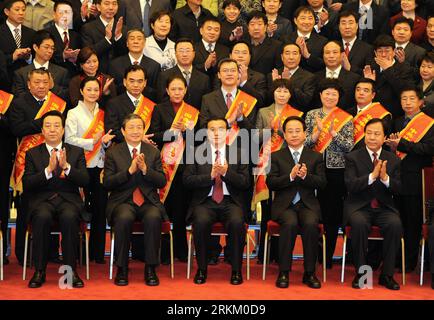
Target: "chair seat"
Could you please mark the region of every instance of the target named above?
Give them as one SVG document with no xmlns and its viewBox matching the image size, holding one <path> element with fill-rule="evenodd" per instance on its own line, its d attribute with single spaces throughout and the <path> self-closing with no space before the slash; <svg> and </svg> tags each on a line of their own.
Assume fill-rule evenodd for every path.
<svg viewBox="0 0 434 320">
<path fill-rule="evenodd" d="M 429 236 L 429 226 L 427 224 L 423 224 L 422 227 L 422 235 L 424 240 L 428 240 Z"/>
<path fill-rule="evenodd" d="M 143 222 L 139 221 L 135 221 L 133 224 L 133 232 L 136 233 L 143 233 Z M 166 234 L 168 234 L 171 230 L 171 225 L 170 221 L 163 221 L 161 227 L 161 233 Z"/>
<path fill-rule="evenodd" d="M 368 236 L 368 238 L 376 238 L 383 239 L 383 236 L 382 236 L 380 227 L 376 226 L 371 226 L 371 228 L 370 232 Z M 345 229 L 345 233 L 349 239 L 350 237 L 351 239 L 351 226 L 346 226 Z"/>
<path fill-rule="evenodd" d="M 277 223 L 277 222 L 270 220 L 267 223 L 267 232 L 272 235 L 279 235 L 280 231 L 280 224 Z M 318 227 L 320 232 L 320 236 L 322 236 L 324 233 L 324 228 L 323 224 L 318 224 Z M 300 233 L 300 229 L 298 232 Z"/>
<path fill-rule="evenodd" d="M 54 223 L 51 227 L 50 229 L 50 233 L 53 232 L 61 232 L 60 227 L 57 221 L 54 221 Z M 80 231 L 81 233 L 85 233 L 88 229 L 87 228 L 87 222 L 83 221 L 80 221 L 80 226 L 79 224 Z M 27 226 L 27 230 L 31 235 L 32 231 L 32 225 L 30 222 Z"/>
</svg>

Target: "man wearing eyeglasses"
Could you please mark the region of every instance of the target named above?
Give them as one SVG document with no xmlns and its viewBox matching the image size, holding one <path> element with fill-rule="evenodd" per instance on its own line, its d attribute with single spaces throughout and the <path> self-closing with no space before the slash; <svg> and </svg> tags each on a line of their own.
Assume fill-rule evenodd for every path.
<svg viewBox="0 0 434 320">
<path fill-rule="evenodd" d="M 68 91 L 69 75 L 66 69 L 52 63 L 50 61 L 54 53 L 54 41 L 51 35 L 48 31 L 42 30 L 37 32 L 36 32 L 33 43 L 33 49 L 35 52 L 35 58 L 31 64 L 15 71 L 12 92 L 16 95 L 27 92 L 27 76 L 30 71 L 36 69 L 44 68 L 44 70 L 48 70 L 52 76 L 52 81 L 50 90 L 55 94 L 65 100 L 68 101 L 69 96 Z"/>
</svg>

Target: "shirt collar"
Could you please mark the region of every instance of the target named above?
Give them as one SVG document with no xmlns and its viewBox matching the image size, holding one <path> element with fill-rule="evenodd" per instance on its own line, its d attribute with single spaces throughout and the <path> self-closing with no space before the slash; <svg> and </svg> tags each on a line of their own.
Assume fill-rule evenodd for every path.
<svg viewBox="0 0 434 320">
<path fill-rule="evenodd" d="M 232 102 L 235 98 L 238 90 L 236 87 L 234 91 L 229 92 L 224 89 L 222 85 L 221 89 L 223 96 L 226 102 L 226 95 L 229 93 L 233 94 L 232 95 Z"/>
<path fill-rule="evenodd" d="M 130 57 L 131 64 L 134 64 L 135 61 L 138 61 L 139 66 L 140 65 L 143 57 L 143 55 L 141 55 L 139 60 L 136 60 L 136 59 L 132 57 L 130 53 L 128 53 L 129 59 Z"/>
<path fill-rule="evenodd" d="M 63 40 L 64 34 L 65 30 L 66 31 L 69 38 L 69 33 L 68 28 L 66 29 L 64 29 L 57 24 L 56 23 L 54 24 L 57 30 L 61 36 L 62 41 Z"/>
<path fill-rule="evenodd" d="M 33 60 L 33 61 L 35 68 L 35 69 L 39 69 L 43 67 L 46 69 L 44 70 L 48 70 L 49 66 L 49 61 L 48 61 L 43 65 L 41 65 L 37 62 L 35 61 L 37 60 Z"/>
<path fill-rule="evenodd" d="M 363 6 L 364 6 L 369 10 L 372 5 L 372 0 L 368 2 L 369 3 L 363 4 L 360 0 L 359 3 L 359 9 Z"/>
<path fill-rule="evenodd" d="M 309 33 L 305 35 L 301 34 L 299 30 L 297 30 L 297 35 L 300 37 L 304 38 L 307 37 L 305 38 L 310 39 L 311 34 L 312 32 Z"/>
<path fill-rule="evenodd" d="M 50 146 L 47 144 L 45 144 L 48 151 L 51 156 L 51 153 L 54 148 Z M 62 149 L 62 142 L 60 142 L 60 144 L 55 147 L 57 150 L 58 151 Z"/>
<path fill-rule="evenodd" d="M 409 41 L 402 44 L 399 44 L 395 42 L 395 48 L 399 47 L 403 47 L 401 48 L 405 49 L 409 42 Z"/>
<path fill-rule="evenodd" d="M 104 27 L 108 27 L 106 26 L 111 22 L 106 22 L 101 16 L 99 17 L 104 26 Z M 113 23 L 115 22 L 113 20 L 115 19 L 112 19 Z"/>
<path fill-rule="evenodd" d="M 341 64 L 340 66 L 333 71 L 327 67 L 326 68 L 326 78 L 328 74 L 332 72 L 334 72 L 336 78 L 337 77 L 338 77 L 342 68 Z"/>
<path fill-rule="evenodd" d="M 367 150 L 372 160 L 373 160 L 374 156 L 373 158 L 373 153 L 375 152 L 371 151 L 366 145 L 366 150 Z M 382 151 L 382 147 L 380 147 L 380 149 L 376 152 L 377 156 L 377 158 L 378 160 Z"/>
<path fill-rule="evenodd" d="M 220 153 L 220 159 L 225 159 L 226 157 L 226 145 L 221 146 L 218 150 Z M 210 144 L 211 149 L 212 159 L 214 161 L 216 157 L 216 153 L 215 153 L 217 149 L 215 148 L 213 144 Z"/>
<path fill-rule="evenodd" d="M 372 104 L 372 102 L 367 105 L 363 107 L 359 107 L 361 106 L 357 105 L 357 113 L 358 113 L 363 110 L 364 110 Z"/>
<path fill-rule="evenodd" d="M 46 96 L 42 99 L 37 98 L 36 96 L 32 95 L 33 97 L 36 101 L 45 100 L 46 102 L 48 95 Z"/>
<path fill-rule="evenodd" d="M 296 67 L 296 68 L 289 70 L 289 71 L 291 75 L 291 76 L 295 74 L 294 73 L 299 69 L 299 66 Z"/>
<path fill-rule="evenodd" d="M 349 41 L 345 41 L 343 38 L 342 41 L 344 49 L 345 49 L 345 43 L 348 42 L 349 44 L 349 48 L 353 48 L 352 47 L 354 44 L 357 38 L 358 37 L 354 37 L 353 39 Z"/>
<path fill-rule="evenodd" d="M 208 50 L 209 45 L 211 45 L 212 49 L 213 52 L 215 49 L 215 47 L 216 43 L 211 43 L 207 42 L 203 39 L 202 38 L 202 43 L 203 43 L 206 50 Z"/>
<path fill-rule="evenodd" d="M 128 97 L 129 97 L 133 104 L 134 106 L 135 101 L 139 99 L 140 99 L 140 97 L 136 99 L 135 97 L 131 95 L 127 90 L 126 93 Z"/>
<path fill-rule="evenodd" d="M 185 71 L 189 71 L 190 73 L 190 77 L 191 75 L 193 70 L 193 66 L 192 65 L 188 68 L 186 69 L 182 67 L 178 64 L 179 65 L 177 65 L 180 70 L 181 70 L 181 72 Z"/>
<path fill-rule="evenodd" d="M 140 154 L 141 152 L 141 143 L 136 147 L 134 147 L 132 146 L 127 143 L 128 148 L 131 156 L 132 156 L 133 150 L 135 148 L 137 150 L 137 154 Z"/>
<path fill-rule="evenodd" d="M 90 111 L 87 106 L 86 106 L 82 100 L 79 100 L 78 105 L 83 111 L 84 112 L 89 114 L 93 117 L 94 115 L 98 114 L 99 110 L 99 105 L 97 101 L 94 109 L 94 114 L 91 114 Z"/>
<path fill-rule="evenodd" d="M 21 26 L 23 25 L 19 24 L 16 28 L 12 23 L 10 23 L 7 19 L 6 21 L 6 25 L 8 26 L 14 36 L 15 29 L 18 28 L 21 34 L 22 28 Z"/>
<path fill-rule="evenodd" d="M 303 144 L 299 149 L 294 149 L 288 146 L 289 149 L 291 153 L 292 156 L 293 154 L 293 153 L 297 151 L 298 153 L 299 151 L 299 155 L 298 156 L 300 157 L 302 153 L 304 146 Z"/>
</svg>

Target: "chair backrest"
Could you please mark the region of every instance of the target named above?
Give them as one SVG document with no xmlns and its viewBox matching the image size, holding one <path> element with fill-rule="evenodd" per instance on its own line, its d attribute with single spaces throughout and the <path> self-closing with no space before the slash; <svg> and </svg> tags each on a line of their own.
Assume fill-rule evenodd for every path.
<svg viewBox="0 0 434 320">
<path fill-rule="evenodd" d="M 423 214 L 423 223 L 428 223 L 430 210 L 434 210 L 434 167 L 427 167 L 422 169 L 422 182 Z"/>
</svg>

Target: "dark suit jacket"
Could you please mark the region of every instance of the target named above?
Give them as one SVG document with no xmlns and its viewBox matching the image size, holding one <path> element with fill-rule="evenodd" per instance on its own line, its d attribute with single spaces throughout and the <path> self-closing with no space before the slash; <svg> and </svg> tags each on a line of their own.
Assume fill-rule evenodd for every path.
<svg viewBox="0 0 434 320">
<path fill-rule="evenodd" d="M 199 71 L 194 67 L 193 67 L 187 92 L 185 98 L 184 96 L 184 101 L 200 110 L 201 109 L 202 97 L 211 91 L 211 86 L 209 77 L 205 74 Z M 168 99 L 168 96 L 166 90 L 166 82 L 168 78 L 175 74 L 183 77 L 181 69 L 177 66 L 172 68 L 161 72 L 157 85 L 158 89 L 158 97 L 157 101 L 162 102 Z"/>
<path fill-rule="evenodd" d="M 272 38 L 278 40 L 282 37 L 289 34 L 293 32 L 293 28 L 291 23 L 289 19 L 280 15 L 278 15 L 275 21 L 277 25 L 277 29 L 276 30 L 273 34 Z"/>
<path fill-rule="evenodd" d="M 351 71 L 360 75 L 363 76 L 363 70 L 366 65 L 372 65 L 374 58 L 374 54 L 373 47 L 365 42 L 358 39 L 356 40 L 351 48 L 349 55 L 349 59 L 351 66 Z"/>
<path fill-rule="evenodd" d="M 125 88 L 123 84 L 124 73 L 127 67 L 131 66 L 131 61 L 128 54 L 127 54 L 114 59 L 110 62 L 108 74 L 115 78 L 116 88 L 118 93 L 122 93 L 125 92 Z M 142 67 L 146 70 L 147 78 L 147 86 L 157 90 L 157 83 L 160 73 L 161 68 L 159 64 L 155 61 L 143 55 L 140 65 Z"/>
<path fill-rule="evenodd" d="M 343 68 L 341 68 L 339 75 L 338 80 L 343 89 L 343 93 L 340 97 L 338 105 L 341 109 L 346 110 L 352 107 L 355 103 L 355 87 L 357 82 L 360 78 L 360 75 L 357 74 L 350 71 L 348 71 Z M 318 83 L 319 82 L 326 77 L 326 69 L 324 69 L 316 73 Z M 318 91 L 314 96 L 314 105 L 320 108 L 321 104 Z"/>
<path fill-rule="evenodd" d="M 89 182 L 89 178 L 83 149 L 69 144 L 62 144 L 66 151 L 67 162 L 72 166 L 69 173 L 64 179 L 53 175 L 51 179 L 47 180 L 45 174 L 45 169 L 48 165 L 50 156 L 45 143 L 44 143 L 27 151 L 26 156 L 26 164 L 23 179 L 23 186 L 24 190 L 28 195 L 30 214 L 37 209 L 38 205 L 44 201 L 48 200 L 52 196 L 57 193 L 62 199 L 74 205 L 81 211 L 84 207 L 84 203 L 79 192 L 79 187 L 85 187 Z"/>
<path fill-rule="evenodd" d="M 123 16 L 124 20 L 124 25 L 127 29 L 127 31 L 134 28 L 143 29 L 143 11 L 140 6 L 140 0 L 119 0 L 119 9 L 117 15 L 119 16 Z M 151 17 L 153 13 L 163 10 L 172 11 L 171 8 L 170 0 L 156 0 L 152 1 L 149 14 L 149 17 Z M 146 23 L 150 23 L 147 20 Z"/>
<path fill-rule="evenodd" d="M 201 204 L 207 199 L 210 192 L 215 181 L 210 177 L 212 167 L 211 148 L 207 141 L 204 145 L 197 147 L 204 151 L 203 156 L 207 159 L 205 164 L 193 163 L 195 164 L 187 164 L 184 170 L 183 177 L 184 186 L 188 189 L 192 190 L 193 194 L 189 209 L 187 216 L 187 221 L 189 221 L 193 210 L 196 206 Z M 247 163 L 242 165 L 240 161 L 241 155 L 241 151 L 232 147 L 226 146 L 226 157 L 228 164 L 228 169 L 225 176 L 221 177 L 227 188 L 231 198 L 238 206 L 242 208 L 244 213 L 246 213 L 248 205 L 246 198 L 246 192 L 249 188 L 250 184 L 250 177 Z M 232 158 L 232 152 L 236 152 L 237 158 L 236 164 L 229 160 L 229 154 Z"/>
<path fill-rule="evenodd" d="M 379 34 L 390 34 L 389 17 L 389 13 L 387 8 L 383 6 L 379 6 L 374 1 L 371 5 L 371 9 L 368 13 L 368 17 L 371 16 L 372 18 L 372 28 L 367 28 L 363 31 L 361 40 L 366 42 L 372 44 Z M 359 11 L 359 1 L 355 1 L 346 3 L 342 8 L 342 10 L 349 10 L 358 13 Z"/>
<path fill-rule="evenodd" d="M 282 66 L 281 56 L 281 42 L 277 40 L 270 38 L 266 37 L 264 41 L 260 45 L 256 46 L 251 45 L 251 55 L 250 68 L 265 75 L 271 72 L 274 68 L 278 68 Z"/>
<path fill-rule="evenodd" d="M 123 121 L 127 115 L 133 113 L 135 109 L 135 107 L 133 103 L 126 93 L 124 93 L 110 100 L 107 104 L 105 109 L 104 120 L 104 126 L 106 131 L 112 128 L 112 134 L 115 134 L 114 142 L 119 143 L 124 141 L 124 138 L 121 132 L 121 128 Z"/>
<path fill-rule="evenodd" d="M 68 70 L 55 64 L 50 62 L 47 70 L 51 73 L 54 81 L 54 86 L 51 91 L 63 99 L 69 102 L 69 84 L 70 78 L 68 72 Z M 34 63 L 26 66 L 15 71 L 14 75 L 13 82 L 12 92 L 16 95 L 21 94 L 28 91 L 27 82 L 27 77 L 29 72 L 35 69 Z"/>
<path fill-rule="evenodd" d="M 308 50 L 311 55 L 308 60 L 302 57 L 300 64 L 302 68 L 313 73 L 318 71 L 324 68 L 323 55 L 323 48 L 325 44 L 329 41 L 324 37 L 318 34 L 313 30 L 309 38 L 306 43 L 308 48 Z M 282 43 L 295 43 L 298 36 L 296 31 L 289 35 L 282 38 Z"/>
<path fill-rule="evenodd" d="M 350 217 L 353 213 L 365 207 L 370 205 L 372 199 L 375 198 L 384 206 L 399 215 L 399 213 L 394 202 L 394 196 L 400 193 L 401 189 L 400 170 L 400 159 L 394 154 L 383 149 L 379 157 L 380 160 L 387 160 L 387 173 L 390 178 L 390 184 L 388 189 L 378 178 L 373 184 L 368 185 L 369 175 L 373 170 L 373 164 L 369 154 L 366 148 L 361 148 L 346 154 L 345 159 L 346 166 L 344 175 L 346 187 L 348 192 L 348 196 L 344 203 L 344 216 L 343 225 L 347 225 Z"/>
<path fill-rule="evenodd" d="M 409 42 L 405 48 L 404 50 L 405 54 L 405 62 L 409 64 L 416 76 L 419 74 L 419 66 L 422 59 L 426 52 L 427 51 L 423 48 L 410 42 Z"/>
<path fill-rule="evenodd" d="M 17 48 L 14 37 L 8 26 L 5 23 L 0 26 L 0 37 L 1 49 L 6 56 L 7 67 L 8 71 L 9 79 L 12 79 L 15 71 L 20 68 L 28 65 L 24 59 L 20 59 L 13 61 L 12 57 L 14 52 Z M 21 28 L 21 48 L 32 48 L 32 44 L 35 31 L 22 25 Z"/>
<path fill-rule="evenodd" d="M 291 77 L 289 81 L 290 83 L 290 87 L 293 93 L 290 99 L 289 103 L 295 108 L 305 113 L 313 108 L 312 102 L 316 91 L 317 84 L 315 75 L 299 67 L 295 73 Z M 267 103 L 269 104 L 274 103 L 274 97 L 271 91 L 273 81 L 272 80 L 272 75 L 270 72 L 267 77 L 268 90 L 268 94 Z M 278 69 L 279 74 L 283 73 L 283 68 Z"/>
<path fill-rule="evenodd" d="M 105 39 L 105 28 L 100 18 L 96 18 L 96 19 L 83 25 L 80 32 L 82 37 L 83 47 L 88 46 L 94 49 L 97 53 L 99 60 L 99 70 L 104 73 L 108 73 L 109 62 L 116 57 L 120 56 L 127 53 L 126 42 L 126 32 L 123 28 L 122 33 L 122 37 L 117 41 L 115 41 L 115 31 L 117 19 L 113 23 L 112 35 L 111 44 Z"/>
<path fill-rule="evenodd" d="M 16 137 L 21 138 L 28 135 L 34 134 L 41 133 L 42 123 L 42 118 L 35 120 L 35 116 L 36 116 L 40 108 L 36 99 L 28 91 L 18 96 L 14 97 L 8 111 L 8 114 L 10 126 L 12 132 Z"/>
<path fill-rule="evenodd" d="M 217 69 L 218 62 L 224 58 L 228 58 L 230 53 L 228 48 L 222 44 L 218 43 L 215 44 L 214 51 L 217 56 L 217 62 L 215 66 L 205 71 L 205 62 L 209 55 L 209 53 L 205 47 L 202 41 L 200 41 L 195 44 L 195 57 L 193 62 L 193 66 L 202 72 L 208 75 L 212 81 L 216 75 L 218 70 Z"/>
<path fill-rule="evenodd" d="M 53 37 L 55 45 L 55 51 L 52 58 L 52 62 L 68 70 L 69 74 L 71 77 L 78 73 L 80 68 L 76 65 L 69 61 L 64 61 L 63 56 L 64 47 L 63 40 L 63 35 L 60 35 L 55 25 L 54 24 L 49 28 L 47 30 Z M 74 49 L 82 49 L 81 40 L 81 35 L 71 29 L 68 31 L 69 35 L 69 48 Z"/>
<path fill-rule="evenodd" d="M 267 185 L 271 191 L 275 191 L 275 195 L 272 203 L 271 214 L 271 219 L 276 220 L 287 209 L 289 208 L 297 192 L 299 192 L 302 201 L 304 205 L 315 213 L 320 219 L 321 213 L 319 203 L 315 195 L 315 190 L 324 188 L 327 182 L 325 174 L 324 163 L 322 155 L 306 147 L 304 147 L 299 159 L 299 163 L 305 163 L 308 172 L 304 180 L 298 177 L 291 182 L 290 179 L 290 173 L 295 164 L 289 148 L 285 147 L 271 154 L 271 168 L 266 180 Z"/>
<path fill-rule="evenodd" d="M 4 53 L 0 50 L 0 90 L 9 91 L 10 85 L 10 81 L 7 66 L 6 57 Z"/>
<path fill-rule="evenodd" d="M 248 70 L 248 75 L 246 83 L 239 89 L 248 92 L 257 99 L 256 108 L 261 108 L 266 105 L 267 91 L 267 84 L 265 75 L 259 72 L 252 70 L 250 67 Z M 220 89 L 221 85 L 221 81 L 216 77 L 214 81 L 214 85 L 213 86 L 214 90 Z"/>
<path fill-rule="evenodd" d="M 183 37 L 191 38 L 194 43 L 200 41 L 201 37 L 199 29 L 202 24 L 207 17 L 213 17 L 212 13 L 208 10 L 202 7 L 201 8 L 201 13 L 197 21 L 194 15 L 187 3 L 186 5 L 173 11 L 172 15 L 173 19 L 173 23 L 169 38 L 174 40 Z"/>
<path fill-rule="evenodd" d="M 248 33 L 246 24 L 240 19 L 238 19 L 235 23 L 231 23 L 224 19 L 221 23 L 221 31 L 220 36 L 218 41 L 229 48 L 231 48 L 236 41 L 237 40 L 231 41 L 229 40 L 231 33 L 236 27 L 241 26 L 243 27 L 243 38 Z"/>
<path fill-rule="evenodd" d="M 425 107 L 432 109 L 434 108 L 434 81 L 432 81 L 430 85 L 424 90 L 423 89 L 424 101 Z M 423 85 L 422 80 L 419 84 L 419 87 L 422 91 Z"/>
<path fill-rule="evenodd" d="M 106 155 L 105 161 L 103 185 L 110 193 L 109 199 L 107 205 L 106 214 L 108 222 L 112 224 L 112 214 L 115 208 L 119 205 L 132 200 L 132 196 L 135 189 L 139 187 L 145 199 L 145 202 L 150 203 L 155 206 L 160 210 L 161 215 L 164 220 L 168 220 L 167 214 L 163 205 L 160 201 L 157 189 L 166 186 L 166 180 L 160 158 L 160 152 L 154 147 L 146 143 L 142 143 L 140 152 L 144 154 L 147 168 L 147 172 L 144 176 L 140 170 L 131 176 L 128 171 L 132 161 L 132 159 L 127 143 L 123 142 L 109 149 Z"/>
<path fill-rule="evenodd" d="M 222 91 L 219 89 L 208 94 L 203 97 L 201 110 L 199 117 L 199 124 L 200 128 L 206 127 L 207 122 L 210 118 L 217 117 L 224 118 L 228 110 Z M 242 121 L 237 123 L 240 128 L 250 129 L 254 129 L 255 127 L 256 111 L 256 106 L 247 118 L 245 116 Z M 235 100 L 235 97 L 231 98 Z"/>
<path fill-rule="evenodd" d="M 395 62 L 393 66 L 381 72 L 379 67 L 375 62 L 373 67 L 376 72 L 376 100 L 382 104 L 388 111 L 392 113 L 393 118 L 403 115 L 403 110 L 402 110 L 399 98 L 401 90 L 406 86 L 415 85 L 414 80 L 413 72 L 411 68 L 408 64 Z"/>
<path fill-rule="evenodd" d="M 432 166 L 432 158 L 434 155 L 434 128 L 432 127 L 419 142 L 415 143 L 401 138 L 397 148 L 398 151 L 404 152 L 408 155 L 401 161 L 401 170 L 402 194 L 407 195 L 422 195 L 422 177 L 421 173 L 423 168 Z M 403 124 L 405 117 L 399 117 L 394 122 L 393 132 L 399 132 L 404 128 Z"/>
</svg>

